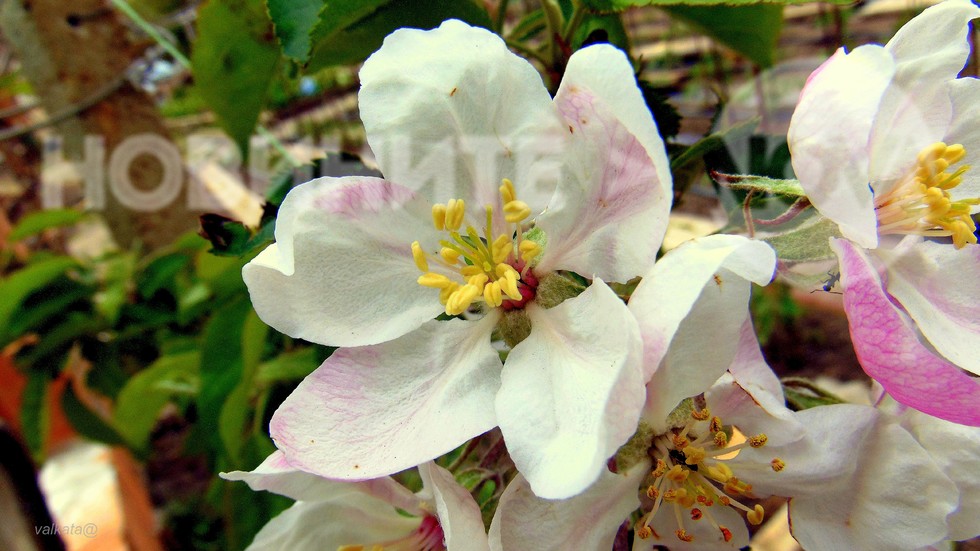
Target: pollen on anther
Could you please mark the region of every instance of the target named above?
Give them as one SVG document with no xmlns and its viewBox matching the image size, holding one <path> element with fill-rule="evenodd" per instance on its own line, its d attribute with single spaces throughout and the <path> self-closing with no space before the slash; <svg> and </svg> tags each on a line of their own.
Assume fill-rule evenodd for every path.
<svg viewBox="0 0 980 551">
<path fill-rule="evenodd" d="M 653 534 L 653 530 L 648 526 L 642 526 L 637 528 L 635 532 L 636 536 L 642 539 L 646 539 L 650 538 Z"/>
<path fill-rule="evenodd" d="M 773 471 L 778 472 L 782 471 L 786 466 L 785 462 L 779 458 L 775 458 L 771 460 L 770 464 Z"/>
<path fill-rule="evenodd" d="M 696 521 L 701 519 L 703 515 L 702 511 L 700 509 L 696 508 L 691 508 L 690 513 L 691 519 Z"/>
<path fill-rule="evenodd" d="M 727 528 L 723 526 L 719 526 L 719 529 L 725 542 L 729 542 L 732 540 L 733 536 L 731 531 Z"/>
<path fill-rule="evenodd" d="M 694 536 L 689 534 L 682 528 L 675 531 L 675 534 L 678 539 L 684 542 L 689 543 L 694 540 Z"/>
<path fill-rule="evenodd" d="M 758 504 L 756 504 L 753 510 L 748 512 L 746 515 L 747 520 L 753 525 L 757 525 L 761 524 L 764 518 L 765 512 L 762 506 Z"/>
<path fill-rule="evenodd" d="M 761 447 L 765 445 L 768 439 L 766 434 L 761 433 L 759 434 L 748 438 L 748 442 L 751 447 L 756 448 Z"/>
</svg>

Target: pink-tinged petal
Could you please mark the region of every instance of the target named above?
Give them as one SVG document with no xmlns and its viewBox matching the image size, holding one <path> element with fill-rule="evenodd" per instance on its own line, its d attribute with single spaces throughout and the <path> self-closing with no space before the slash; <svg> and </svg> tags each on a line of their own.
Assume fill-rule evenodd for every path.
<svg viewBox="0 0 980 551">
<path fill-rule="evenodd" d="M 391 506 L 370 496 L 356 493 L 339 496 L 336 500 L 312 502 L 300 501 L 270 521 L 262 528 L 246 551 L 279 551 L 285 549 L 292 551 L 320 551 L 326 549 L 336 549 L 349 545 L 362 544 L 370 548 L 372 544 L 381 543 L 406 537 L 419 527 L 419 519 L 401 515 Z"/>
<path fill-rule="evenodd" d="M 530 482 L 536 494 L 547 499 L 563 499 L 577 494 L 592 484 L 604 469 L 608 459 L 635 432 L 644 397 L 640 357 L 642 347 L 636 323 L 621 300 L 599 278 L 584 293 L 546 311 L 532 303 L 527 310 L 532 325 L 531 334 L 511 351 L 504 366 L 496 406 L 498 421 L 514 463 Z"/>
<path fill-rule="evenodd" d="M 656 167 L 657 179 L 665 197 L 672 198 L 672 178 L 664 144 L 655 122 L 635 80 L 634 67 L 622 51 L 608 44 L 597 44 L 576 51 L 569 60 L 563 76 L 559 92 L 572 86 L 585 89 L 609 107 L 617 120 L 641 143 Z"/>
<path fill-rule="evenodd" d="M 293 337 L 331 346 L 356 346 L 379 343 L 401 336 L 442 312 L 437 293 L 416 284 L 419 272 L 412 258 L 411 243 L 418 239 L 429 251 L 438 249 L 438 236 L 432 225 L 430 209 L 407 189 L 376 178 L 349 177 L 317 179 L 292 189 L 280 208 L 276 228 L 276 241 L 245 266 L 242 273 L 256 311 L 267 324 Z"/>
<path fill-rule="evenodd" d="M 958 489 L 959 502 L 956 508 L 947 519 L 949 533 L 947 539 L 958 541 L 966 540 L 980 536 L 980 429 L 948 422 L 911 410 L 906 410 L 901 416 L 902 424 L 940 467 L 943 473 L 951 479 Z"/>
<path fill-rule="evenodd" d="M 853 476 L 835 485 L 828 484 L 820 494 L 793 497 L 790 502 L 791 532 L 805 549 L 918 549 L 945 539 L 947 515 L 956 507 L 956 487 L 911 435 L 897 424 L 881 421 L 861 448 L 855 449 L 855 463 L 858 467 Z"/>
<path fill-rule="evenodd" d="M 891 303 L 883 288 L 880 277 L 865 254 L 852 243 L 839 238 L 831 243 L 840 260 L 841 281 L 844 291 L 844 305 L 849 321 L 850 331 L 856 354 L 865 372 L 880 383 L 885 390 L 899 402 L 939 418 L 973 426 L 980 425 L 980 380 L 971 377 L 952 364 L 934 354 L 918 340 L 917 334 L 897 307 Z"/>
<path fill-rule="evenodd" d="M 648 381 L 644 417 L 659 430 L 666 429 L 661 424 L 681 400 L 705 391 L 729 368 L 739 349 L 742 326 L 746 318 L 750 291 L 749 280 L 764 285 L 772 279 L 776 256 L 768 245 L 738 236 L 712 236 L 690 241 L 665 255 L 640 283 L 630 299 L 629 308 L 639 323 L 644 345 L 644 375 Z M 706 327 L 712 332 L 712 346 L 703 346 Z"/>
<path fill-rule="evenodd" d="M 604 470 L 594 484 L 577 496 L 560 500 L 550 500 L 536 496 L 525 478 L 520 474 L 508 485 L 501 498 L 490 528 L 491 550 L 496 551 L 566 551 L 575 549 L 588 550 L 610 550 L 619 528 L 640 503 L 636 492 L 651 465 L 647 462 L 639 464 L 622 475 Z"/>
<path fill-rule="evenodd" d="M 270 491 L 300 501 L 319 501 L 339 499 L 343 495 L 350 493 L 358 493 L 370 495 L 388 504 L 414 514 L 421 514 L 417 497 L 406 488 L 391 478 L 386 477 L 358 482 L 347 482 L 331 480 L 299 470 L 289 464 L 282 452 L 277 450 L 251 472 L 237 471 L 220 474 L 221 478 L 232 481 L 244 481 L 255 491 Z"/>
<path fill-rule="evenodd" d="M 478 221 L 482 220 L 484 204 L 499 206 L 498 188 L 503 177 L 513 179 L 519 197 L 534 208 L 543 209 L 553 190 L 558 156 L 567 133 L 538 72 L 525 60 L 510 52 L 500 37 L 484 29 L 472 27 L 452 19 L 433 30 L 399 29 L 386 38 L 381 49 L 368 58 L 360 72 L 359 108 L 370 145 L 386 178 L 416 190 L 431 201 L 444 203 L 451 198 L 463 198 Z M 535 170 L 535 163 L 549 165 L 549 169 Z"/>
<path fill-rule="evenodd" d="M 974 167 L 963 175 L 963 183 L 949 191 L 953 200 L 980 197 L 980 111 L 976 107 L 980 102 L 980 80 L 973 78 L 962 78 L 949 82 L 948 87 L 953 107 L 952 122 L 944 141 L 949 144 L 961 143 L 966 151 L 966 156 L 961 163 Z M 976 212 L 980 206 L 974 206 L 972 210 Z"/>
<path fill-rule="evenodd" d="M 801 94 L 800 100 L 791 120 L 788 137 L 794 171 L 813 205 L 823 214 L 838 224 L 843 235 L 867 247 L 875 247 L 877 243 L 877 222 L 869 186 L 869 138 L 880 100 L 894 73 L 895 65 L 890 53 L 879 45 L 861 46 L 848 54 L 842 48 L 812 74 Z"/>
<path fill-rule="evenodd" d="M 915 322 L 919 330 L 941 355 L 959 367 L 980 376 L 980 357 L 977 353 L 980 342 L 980 318 L 977 314 L 976 303 L 980 293 L 980 246 L 973 245 L 957 250 L 951 244 L 924 240 L 918 237 L 908 237 L 894 250 L 877 249 L 876 254 L 884 262 L 887 272 L 887 292 L 901 304 Z"/>
<path fill-rule="evenodd" d="M 635 538 L 632 551 L 650 551 L 656 546 L 662 546 L 672 551 L 732 551 L 746 548 L 749 543 L 748 531 L 742 516 L 732 508 L 719 505 L 712 507 L 709 511 L 717 524 L 729 530 L 731 535 L 730 541 L 725 541 L 723 533 L 704 517 L 696 522 L 690 519 L 687 511 L 682 512 L 684 522 L 683 527 L 687 534 L 693 536 L 693 542 L 684 542 L 677 538 L 676 531 L 682 527 L 679 523 L 673 506 L 665 504 L 658 511 L 650 525 L 656 534 L 647 539 Z"/>
<path fill-rule="evenodd" d="M 783 400 L 783 390 L 781 382 L 763 356 L 752 322 L 751 316 L 747 313 L 746 318 L 741 327 L 740 338 L 736 355 L 728 370 L 738 382 L 742 386 L 750 393 L 754 393 L 758 390 L 769 394 L 781 401 Z"/>
<path fill-rule="evenodd" d="M 535 220 L 547 236 L 548 242 L 537 269 L 544 271 L 566 269 L 588 276 L 623 282 L 646 272 L 655 262 L 666 228 L 671 198 L 658 181 L 662 176 L 646 148 L 616 116 L 611 107 L 589 89 L 569 81 L 567 76 L 554 101 L 566 120 L 569 144 L 560 181 L 546 212 Z"/>
<path fill-rule="evenodd" d="M 275 413 L 270 424 L 272 436 L 291 464 L 303 470 L 331 478 L 354 480 L 374 478 L 403 470 L 448 452 L 467 440 L 496 426 L 492 402 L 500 384 L 500 361 L 488 338 L 497 318 L 492 314 L 478 321 L 451 320 L 426 322 L 417 330 L 398 339 L 379 345 L 338 350 L 300 384 Z"/>
<path fill-rule="evenodd" d="M 432 492 L 440 525 L 444 535 L 446 548 L 450 551 L 488 551 L 489 547 L 480 509 L 470 492 L 459 485 L 449 471 L 431 462 L 419 464 L 419 471 L 425 488 Z"/>
<path fill-rule="evenodd" d="M 966 64 L 970 51 L 968 37 L 969 21 L 980 15 L 980 9 L 967 0 L 951 0 L 929 8 L 902 27 L 885 47 L 895 57 L 896 71 L 892 82 L 882 97 L 871 140 L 872 146 L 870 172 L 873 182 L 886 181 L 900 177 L 915 161 L 917 154 L 926 146 L 942 139 L 949 124 L 952 111 L 947 89 L 948 82 L 956 77 Z M 877 194 L 888 190 L 876 188 Z"/>
</svg>

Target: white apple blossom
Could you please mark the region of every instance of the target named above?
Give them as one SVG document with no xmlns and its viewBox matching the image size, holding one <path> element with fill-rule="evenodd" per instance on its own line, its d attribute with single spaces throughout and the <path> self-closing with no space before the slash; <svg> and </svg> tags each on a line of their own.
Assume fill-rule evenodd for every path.
<svg viewBox="0 0 980 551">
<path fill-rule="evenodd" d="M 865 45 L 848 52 L 842 48 L 810 76 L 790 125 L 788 138 L 794 170 L 814 207 L 837 224 L 846 240 L 834 245 L 841 262 L 842 285 L 855 348 L 864 369 L 903 403 L 944 419 L 980 426 L 980 381 L 964 375 L 961 369 L 980 376 L 980 321 L 974 305 L 980 293 L 980 252 L 971 215 L 980 206 L 980 173 L 969 168 L 980 159 L 980 80 L 957 77 L 970 55 L 969 22 L 980 15 L 980 8 L 968 0 L 946 0 L 909 21 L 885 46 Z M 917 329 L 930 344 L 918 343 Z M 888 317 L 887 330 L 876 320 Z M 885 290 L 874 293 L 874 284 Z"/>
<path fill-rule="evenodd" d="M 359 177 L 318 179 L 296 188 L 285 199 L 277 219 L 276 242 L 245 267 L 243 274 L 255 308 L 264 321 L 291 336 L 341 348 L 301 384 L 272 417 L 271 434 L 292 465 L 324 476 L 351 480 L 368 479 L 396 472 L 445 453 L 499 424 L 515 462 L 541 495 L 557 498 L 576 494 L 596 479 L 606 460 L 633 432 L 643 401 L 640 333 L 626 305 L 602 280 L 626 281 L 651 269 L 661 244 L 671 200 L 671 182 L 665 150 L 625 54 L 606 44 L 575 52 L 553 101 L 531 64 L 509 52 L 499 36 L 449 20 L 433 31 L 398 29 L 361 69 L 360 113 L 385 180 Z M 561 269 L 593 278 L 586 291 L 559 304 L 547 282 Z M 505 364 L 490 343 L 495 331 L 512 346 Z M 439 313 L 466 319 L 433 320 Z"/>
<path fill-rule="evenodd" d="M 237 471 L 221 474 L 224 479 L 245 482 L 254 490 L 270 491 L 297 500 L 291 507 L 267 523 L 257 534 L 248 551 L 273 550 L 318 551 L 322 549 L 345 551 L 479 551 L 489 549 L 480 510 L 470 493 L 456 483 L 451 473 L 431 462 L 418 466 L 424 488 L 416 495 L 389 477 L 361 482 L 344 482 L 328 480 L 293 468 L 277 450 L 252 472 Z"/>
</svg>

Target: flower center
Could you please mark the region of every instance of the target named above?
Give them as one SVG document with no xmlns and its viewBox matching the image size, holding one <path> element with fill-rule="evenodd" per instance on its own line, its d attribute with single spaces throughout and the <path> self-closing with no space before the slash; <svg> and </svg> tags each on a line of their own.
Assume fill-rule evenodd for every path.
<svg viewBox="0 0 980 551">
<path fill-rule="evenodd" d="M 879 234 L 914 234 L 926 236 L 951 237 L 957 250 L 969 243 L 977 244 L 976 226 L 970 215 L 971 206 L 980 204 L 980 198 L 970 198 L 952 201 L 949 191 L 962 183 L 962 175 L 971 168 L 965 164 L 952 172 L 947 171 L 963 159 L 966 153 L 962 144 L 947 145 L 941 141 L 924 148 L 919 154 L 915 165 L 891 191 L 875 199 Z"/>
<path fill-rule="evenodd" d="M 369 545 L 341 545 L 337 551 L 447 551 L 444 542 L 444 535 L 437 519 L 432 515 L 424 517 L 419 527 L 410 534 L 400 539 Z"/>
<path fill-rule="evenodd" d="M 458 315 L 468 310 L 472 304 L 483 301 L 490 307 L 502 307 L 506 310 L 521 308 L 534 297 L 537 280 L 530 270 L 532 260 L 541 253 L 541 247 L 535 242 L 523 237 L 522 222 L 530 216 L 531 210 L 527 204 L 517 199 L 513 183 L 505 178 L 499 188 L 502 199 L 506 231 L 493 235 L 494 214 L 492 205 L 485 206 L 486 219 L 481 232 L 466 220 L 465 202 L 461 199 L 451 199 L 445 204 L 435 204 L 432 208 L 433 222 L 437 230 L 446 232 L 447 238 L 440 241 L 441 248 L 436 254 L 424 251 L 418 241 L 412 243 L 413 258 L 422 275 L 417 280 L 420 285 L 440 290 L 439 299 L 447 315 Z M 437 271 L 430 271 L 430 264 L 442 268 Z"/>
<path fill-rule="evenodd" d="M 674 534 L 680 541 L 691 542 L 695 537 L 685 529 L 686 520 L 710 523 L 726 543 L 732 540 L 732 532 L 716 520 L 712 512 L 716 506 L 730 507 L 743 511 L 751 524 L 759 525 L 766 513 L 760 504 L 751 508 L 738 501 L 738 497 L 751 497 L 752 487 L 738 478 L 726 462 L 745 447 L 760 448 L 767 443 L 767 435 L 760 434 L 746 438 L 740 443 L 732 444 L 730 434 L 742 436 L 731 427 L 725 427 L 719 417 L 713 417 L 707 408 L 700 410 L 694 408 L 685 426 L 654 438 L 648 453 L 657 462 L 647 481 L 652 480 L 646 489 L 646 494 L 653 502 L 652 509 L 637 522 L 635 529 L 640 539 L 661 538 L 652 522 L 662 507 L 673 507 L 678 526 Z M 765 468 L 779 473 L 786 465 L 780 458 L 774 458 Z M 744 465 L 739 468 L 743 470 L 753 467 Z"/>
</svg>

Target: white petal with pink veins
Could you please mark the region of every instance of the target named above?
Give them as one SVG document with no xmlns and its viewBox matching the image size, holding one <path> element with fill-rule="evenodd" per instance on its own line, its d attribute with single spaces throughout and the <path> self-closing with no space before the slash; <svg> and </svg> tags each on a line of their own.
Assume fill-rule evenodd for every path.
<svg viewBox="0 0 980 551">
<path fill-rule="evenodd" d="M 954 365 L 935 354 L 919 341 L 916 333 L 910 322 L 889 299 L 884 290 L 879 275 L 863 251 L 847 240 L 839 239 L 831 243 L 840 260 L 842 286 L 844 290 L 844 305 L 849 321 L 850 331 L 856 354 L 864 370 L 899 402 L 942 419 L 969 425 L 980 425 L 980 380 L 969 376 Z"/>
<path fill-rule="evenodd" d="M 377 178 L 349 177 L 316 179 L 293 189 L 280 207 L 276 229 L 276 243 L 267 248 L 243 268 L 243 279 L 248 287 L 252 303 L 262 320 L 276 329 L 293 337 L 331 346 L 356 346 L 383 342 L 405 334 L 441 312 L 442 308 L 433 293 L 417 284 L 418 271 L 412 258 L 411 243 L 416 239 L 434 249 L 439 238 L 431 223 L 430 206 L 418 200 L 410 190 Z"/>
<path fill-rule="evenodd" d="M 448 551 L 487 551 L 489 547 L 480 509 L 470 492 L 458 484 L 452 474 L 447 470 L 431 462 L 419 465 L 419 472 L 425 487 L 432 495 Z"/>
<path fill-rule="evenodd" d="M 467 440 L 488 430 L 496 424 L 492 402 L 500 384 L 500 358 L 488 339 L 497 318 L 491 314 L 478 321 L 431 321 L 401 338 L 379 345 L 338 350 L 300 384 L 275 413 L 270 425 L 271 435 L 290 463 L 301 469 L 331 478 L 361 480 L 398 472 L 448 452 Z"/>
</svg>

